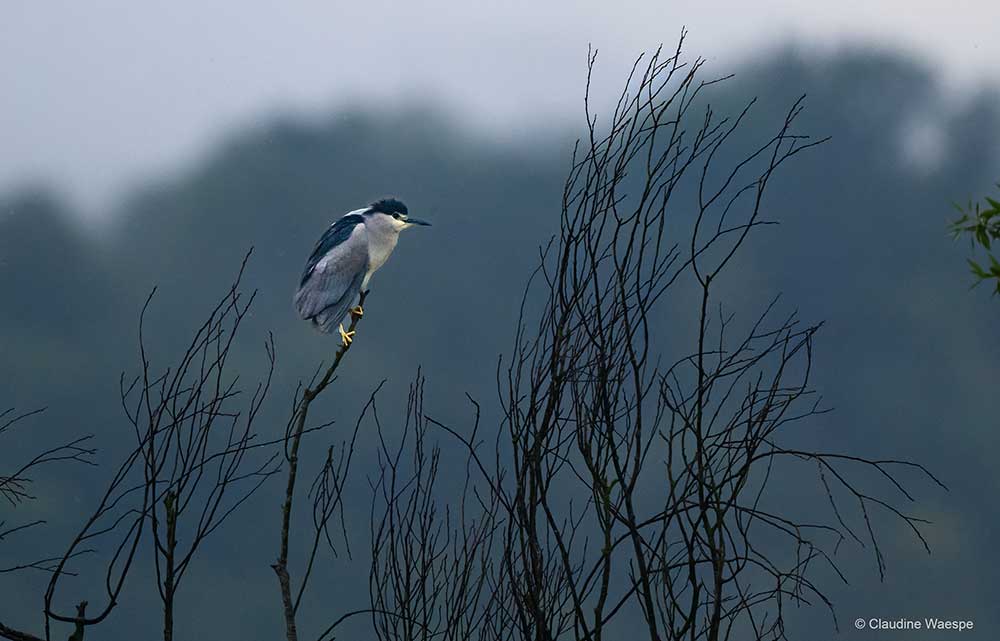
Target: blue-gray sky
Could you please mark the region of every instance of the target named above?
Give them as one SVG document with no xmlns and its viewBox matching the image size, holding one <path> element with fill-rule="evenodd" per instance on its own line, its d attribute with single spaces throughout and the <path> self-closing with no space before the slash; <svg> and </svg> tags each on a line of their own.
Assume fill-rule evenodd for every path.
<svg viewBox="0 0 1000 641">
<path fill-rule="evenodd" d="M 557 1 L 453 2 L 328 1 L 256 2 L 178 0 L 170 3 L 94 0 L 90 2 L 1 0 L 0 79 L 4 91 L 0 113 L 0 191 L 29 180 L 55 183 L 92 213 L 101 211 L 126 184 L 183 164 L 225 131 L 279 110 L 314 113 L 346 103 L 390 110 L 394 103 L 415 99 L 448 106 L 457 117 L 493 136 L 517 139 L 556 119 L 579 119 L 586 47 L 590 41 L 600 48 L 608 79 L 633 55 L 661 41 L 672 42 L 683 24 L 690 29 L 688 52 L 706 56 L 722 73 L 757 54 L 791 42 L 817 53 L 852 44 L 904 49 L 940 69 L 944 81 L 957 87 L 999 78 L 1000 41 L 995 36 L 1000 4 L 986 0 L 936 2 L 901 0 L 829 3 L 769 0 L 754 2 Z"/>
</svg>

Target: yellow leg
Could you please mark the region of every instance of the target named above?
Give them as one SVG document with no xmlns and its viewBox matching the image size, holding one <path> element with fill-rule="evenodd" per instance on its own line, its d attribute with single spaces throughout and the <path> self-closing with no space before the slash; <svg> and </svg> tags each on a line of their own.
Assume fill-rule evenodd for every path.
<svg viewBox="0 0 1000 641">
<path fill-rule="evenodd" d="M 354 331 L 345 331 L 342 324 L 338 328 L 342 341 L 342 345 L 346 347 L 350 345 L 356 332 Z"/>
<path fill-rule="evenodd" d="M 350 312 L 351 316 L 359 320 L 364 315 L 364 311 L 361 305 L 358 305 L 351 309 Z"/>
</svg>

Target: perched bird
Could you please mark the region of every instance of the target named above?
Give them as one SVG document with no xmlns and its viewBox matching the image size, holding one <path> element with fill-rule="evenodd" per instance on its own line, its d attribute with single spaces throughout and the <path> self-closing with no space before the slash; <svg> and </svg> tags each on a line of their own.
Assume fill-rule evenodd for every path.
<svg viewBox="0 0 1000 641">
<path fill-rule="evenodd" d="M 344 330 L 342 322 L 349 311 L 358 317 L 364 314 L 359 304 L 351 310 L 352 303 L 367 287 L 373 273 L 383 265 L 396 246 L 400 231 L 416 225 L 429 226 L 430 223 L 410 217 L 406 205 L 393 197 L 373 202 L 369 207 L 351 211 L 331 225 L 319 240 L 306 265 L 294 298 L 295 307 L 300 317 L 309 321 L 322 333 L 332 333 L 336 327 L 345 346 L 350 344 L 354 333 Z"/>
</svg>

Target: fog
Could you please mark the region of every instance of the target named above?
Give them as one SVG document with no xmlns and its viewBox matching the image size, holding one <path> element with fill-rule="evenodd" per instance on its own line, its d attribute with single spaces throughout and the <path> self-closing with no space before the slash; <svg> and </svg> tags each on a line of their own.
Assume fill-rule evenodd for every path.
<svg viewBox="0 0 1000 641">
<path fill-rule="evenodd" d="M 4 103 L 0 106 L 0 189 L 30 181 L 52 184 L 77 201 L 90 219 L 104 219 L 126 186 L 176 168 L 202 155 L 227 127 L 252 125 L 278 112 L 317 116 L 332 107 L 354 106 L 366 112 L 383 112 L 417 100 L 448 108 L 451 117 L 501 141 L 521 140 L 554 123 L 578 118 L 587 45 L 598 47 L 610 78 L 616 78 L 638 52 L 675 39 L 683 25 L 690 30 L 688 51 L 706 57 L 720 74 L 791 43 L 813 56 L 856 45 L 903 51 L 938 70 L 940 80 L 964 94 L 979 80 L 996 78 L 1000 47 L 992 27 L 1000 20 L 1000 7 L 989 1 L 938 3 L 883 0 L 876 2 L 805 3 L 779 0 L 752 3 L 568 2 L 364 2 L 178 2 L 138 5 L 120 0 L 30 3 L 7 0 L 3 5 L 0 69 Z"/>
</svg>

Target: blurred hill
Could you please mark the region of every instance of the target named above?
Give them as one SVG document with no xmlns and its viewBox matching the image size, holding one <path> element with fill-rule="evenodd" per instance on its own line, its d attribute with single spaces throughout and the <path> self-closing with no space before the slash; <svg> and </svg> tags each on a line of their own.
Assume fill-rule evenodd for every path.
<svg viewBox="0 0 1000 641">
<path fill-rule="evenodd" d="M 135 369 L 137 312 L 153 284 L 159 287 L 150 322 L 155 354 L 165 358 L 190 332 L 211 300 L 221 294 L 250 245 L 255 247 L 247 282 L 259 292 L 239 360 L 250 376 L 263 359 L 263 337 L 273 329 L 278 347 L 277 387 L 270 405 L 277 437 L 294 385 L 335 348 L 293 317 L 291 291 L 314 241 L 332 219 L 381 195 L 396 194 L 434 227 L 408 232 L 392 260 L 376 275 L 356 348 L 325 410 L 341 424 L 351 424 L 376 382 L 387 377 L 385 413 L 397 411 L 412 373 L 422 364 L 431 416 L 457 421 L 467 413 L 464 391 L 484 402 L 486 426 L 495 415 L 494 366 L 511 339 L 521 291 L 543 241 L 555 230 L 575 121 L 516 148 L 472 139 L 429 109 L 403 109 L 391 116 L 340 112 L 317 124 L 278 118 L 249 131 L 238 131 L 194 166 L 158 183 L 140 186 L 120 206 L 100 236 L 78 229 L 72 205 L 37 187 L 0 198 L 0 406 L 50 407 L 4 458 L 65 435 L 93 431 L 108 459 L 130 438 L 118 406 L 118 372 Z M 798 95 L 808 94 L 801 129 L 834 140 L 793 163 L 772 185 L 766 214 L 783 225 L 760 231 L 729 282 L 735 311 L 752 313 L 777 292 L 806 319 L 828 321 L 818 340 L 815 384 L 836 411 L 814 422 L 815 437 L 832 449 L 925 462 L 951 487 L 947 495 L 925 486 L 913 510 L 930 519 L 931 558 L 903 531 L 884 531 L 890 566 L 888 580 L 880 585 L 870 550 L 843 549 L 851 586 L 829 583 L 844 628 L 857 616 L 970 618 L 977 628 L 962 638 L 990 638 L 1000 622 L 995 606 L 1000 516 L 984 499 L 1000 490 L 994 462 L 997 436 L 1000 304 L 984 291 L 969 292 L 964 253 L 945 233 L 951 201 L 985 193 L 1000 174 L 1000 98 L 989 90 L 956 109 L 929 71 L 893 55 L 860 51 L 808 62 L 791 53 L 751 64 L 713 94 L 715 111 L 732 113 L 754 95 L 760 99 L 741 141 L 769 134 Z M 278 494 L 272 486 L 225 528 L 206 555 L 200 578 L 184 589 L 179 607 L 217 638 L 276 639 L 281 626 L 270 564 L 278 530 L 270 525 Z M 102 470 L 60 470 L 35 490 L 46 498 L 36 510 L 51 521 L 45 534 L 0 550 L 0 562 L 52 545 L 103 482 Z M 364 559 L 327 571 L 326 611 L 363 606 Z M 0 593 L 13 623 L 36 624 L 38 577 L 0 577 Z M 140 634 L 155 602 L 152 586 L 137 587 L 98 636 Z M 362 548 L 367 526 L 364 442 L 350 511 Z M 802 612 L 802 639 L 832 628 L 824 610 Z M 208 610 L 207 596 L 222 593 L 224 613 Z M 181 624 L 182 638 L 192 638 L 193 621 Z M 789 501 L 812 499 L 787 488 Z M 219 543 L 240 530 L 239 545 Z M 683 311 L 691 301 L 675 300 L 668 304 Z"/>
</svg>

